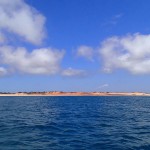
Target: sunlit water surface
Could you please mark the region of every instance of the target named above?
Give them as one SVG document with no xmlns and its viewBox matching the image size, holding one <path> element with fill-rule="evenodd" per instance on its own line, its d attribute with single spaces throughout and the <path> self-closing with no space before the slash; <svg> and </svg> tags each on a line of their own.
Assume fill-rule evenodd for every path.
<svg viewBox="0 0 150 150">
<path fill-rule="evenodd" d="M 150 150 L 150 97 L 0 97 L 0 150 L 108 150 L 112 149 L 117 150 L 133 149 L 142 150 Z"/>
</svg>

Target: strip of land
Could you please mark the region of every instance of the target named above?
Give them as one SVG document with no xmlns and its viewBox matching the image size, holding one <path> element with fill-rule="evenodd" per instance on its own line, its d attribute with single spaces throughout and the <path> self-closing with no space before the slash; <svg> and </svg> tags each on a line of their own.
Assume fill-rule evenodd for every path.
<svg viewBox="0 0 150 150">
<path fill-rule="evenodd" d="M 131 93 L 123 92 L 63 92 L 56 91 L 52 92 L 22 92 L 12 93 L 0 92 L 0 96 L 150 96 L 150 93 L 136 92 L 129 92 Z"/>
</svg>

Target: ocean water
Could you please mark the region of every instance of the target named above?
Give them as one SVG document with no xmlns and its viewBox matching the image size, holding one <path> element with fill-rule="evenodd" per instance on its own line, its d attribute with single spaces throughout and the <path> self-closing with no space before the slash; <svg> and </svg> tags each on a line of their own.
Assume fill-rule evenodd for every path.
<svg viewBox="0 0 150 150">
<path fill-rule="evenodd" d="M 112 150 L 124 150 L 133 149 L 142 150 L 150 150 L 150 97 L 90 97 L 85 97 L 0 97 L 0 150 Z"/>
</svg>

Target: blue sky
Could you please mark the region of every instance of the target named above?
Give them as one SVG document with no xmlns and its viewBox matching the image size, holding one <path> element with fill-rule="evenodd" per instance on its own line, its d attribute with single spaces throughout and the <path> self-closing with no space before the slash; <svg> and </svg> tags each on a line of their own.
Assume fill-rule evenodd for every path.
<svg viewBox="0 0 150 150">
<path fill-rule="evenodd" d="M 149 0 L 138 0 L 134 1 L 128 0 L 74 0 L 24 0 L 14 0 L 13 3 L 8 0 L 0 0 L 0 28 L 0 85 L 0 91 L 8 91 L 12 92 L 21 91 L 115 91 L 119 92 L 123 91 L 127 92 L 140 91 L 149 92 L 150 87 L 149 83 L 150 65 L 150 23 L 149 19 L 150 11 L 150 4 Z"/>
</svg>

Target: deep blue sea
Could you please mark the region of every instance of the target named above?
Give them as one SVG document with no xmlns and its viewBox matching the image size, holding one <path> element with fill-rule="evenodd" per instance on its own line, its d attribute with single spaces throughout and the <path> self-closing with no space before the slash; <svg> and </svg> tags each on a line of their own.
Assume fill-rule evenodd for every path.
<svg viewBox="0 0 150 150">
<path fill-rule="evenodd" d="M 90 97 L 85 97 L 0 97 L 0 150 L 127 150 L 131 149 L 144 150 L 150 150 L 150 97 Z"/>
</svg>

